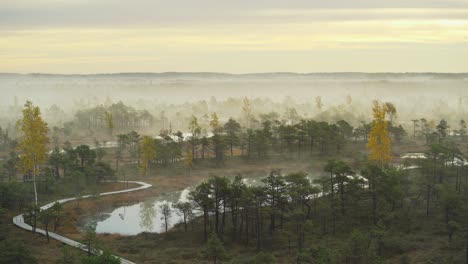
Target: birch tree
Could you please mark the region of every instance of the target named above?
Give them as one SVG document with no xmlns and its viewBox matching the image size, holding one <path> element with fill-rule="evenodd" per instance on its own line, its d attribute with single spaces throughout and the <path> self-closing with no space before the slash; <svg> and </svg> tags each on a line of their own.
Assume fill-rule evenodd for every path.
<svg viewBox="0 0 468 264">
<path fill-rule="evenodd" d="M 47 160 L 48 143 L 49 143 L 47 123 L 42 118 L 40 108 L 33 105 L 32 101 L 27 101 L 22 111 L 23 117 L 17 123 L 17 128 L 20 134 L 19 143 L 17 147 L 18 151 L 20 154 L 21 163 L 25 173 L 31 173 L 33 177 L 34 193 L 35 203 L 37 206 L 38 200 L 37 193 L 36 178 L 39 173 L 39 166 Z"/>
<path fill-rule="evenodd" d="M 141 166 L 143 173 L 144 177 L 145 176 L 149 170 L 150 166 L 150 162 L 156 158 L 157 151 L 156 149 L 156 145 L 154 141 L 151 137 L 147 136 L 144 136 L 142 140 L 140 149 L 141 153 L 141 158 L 142 162 Z"/>
<path fill-rule="evenodd" d="M 370 155 L 369 159 L 377 162 L 381 165 L 388 163 L 392 159 L 391 152 L 391 141 L 389 135 L 388 128 L 388 124 L 385 118 L 386 118 L 387 108 L 385 104 L 381 105 L 378 101 L 374 101 L 373 112 L 373 118 L 372 127 L 368 139 L 367 147 L 368 147 L 370 151 Z"/>
</svg>

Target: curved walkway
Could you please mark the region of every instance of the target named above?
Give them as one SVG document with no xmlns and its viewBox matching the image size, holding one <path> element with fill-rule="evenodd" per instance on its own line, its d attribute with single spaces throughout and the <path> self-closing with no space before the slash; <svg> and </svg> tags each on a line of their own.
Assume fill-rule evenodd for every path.
<svg viewBox="0 0 468 264">
<path fill-rule="evenodd" d="M 62 204 L 71 201 L 79 199 L 117 194 L 124 193 L 132 192 L 141 190 L 146 189 L 153 185 L 143 182 L 139 181 L 118 181 L 116 182 L 133 183 L 141 186 L 133 188 L 117 191 L 101 193 L 96 195 L 87 195 L 79 197 L 69 198 L 58 200 L 40 207 L 41 210 L 46 210 L 53 206 L 54 202 L 58 202 Z M 49 237 L 76 248 L 87 251 L 87 249 L 85 245 L 81 243 L 49 231 Z M 13 224 L 25 230 L 32 231 L 32 226 L 24 222 L 24 214 L 21 214 L 13 217 Z M 133 262 L 120 258 L 122 264 L 136 264 Z M 36 232 L 41 234 L 46 235 L 45 230 L 36 228 Z"/>
</svg>

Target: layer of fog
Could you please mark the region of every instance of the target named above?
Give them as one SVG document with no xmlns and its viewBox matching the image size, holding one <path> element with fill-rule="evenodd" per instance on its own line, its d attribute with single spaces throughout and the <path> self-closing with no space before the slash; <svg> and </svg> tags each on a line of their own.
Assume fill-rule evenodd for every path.
<svg viewBox="0 0 468 264">
<path fill-rule="evenodd" d="M 48 75 L 32 74 L 28 75 L 0 74 L 0 126 L 11 127 L 20 114 L 19 110 L 26 100 L 32 100 L 34 104 L 40 106 L 49 124 L 60 126 L 65 122 L 73 119 L 76 111 L 101 105 L 109 105 L 120 101 L 139 110 L 146 110 L 155 117 L 159 117 L 162 113 L 179 129 L 186 130 L 185 119 L 192 114 L 199 117 L 216 111 L 223 121 L 230 117 L 238 118 L 241 114 L 241 98 L 246 97 L 250 99 L 252 111 L 257 115 L 262 113 L 275 112 L 282 115 L 289 109 L 294 108 L 300 116 L 308 118 L 335 119 L 340 117 L 340 112 L 353 116 L 351 122 L 368 121 L 371 117 L 370 107 L 374 99 L 391 102 L 398 108 L 398 122 L 409 127 L 412 119 L 426 118 L 437 122 L 443 118 L 454 126 L 464 117 L 468 106 L 468 74 L 387 74 L 341 73 L 307 74 L 274 73 L 237 75 L 206 73 L 170 73 L 156 74 L 137 73 L 133 74 L 87 75 Z M 319 110 L 316 103 L 316 97 L 321 97 L 323 108 Z"/>
</svg>

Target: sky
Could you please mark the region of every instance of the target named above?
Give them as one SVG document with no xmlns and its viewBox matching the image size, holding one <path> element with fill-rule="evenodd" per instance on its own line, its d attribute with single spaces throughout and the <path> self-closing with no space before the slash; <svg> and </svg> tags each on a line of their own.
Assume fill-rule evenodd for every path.
<svg viewBox="0 0 468 264">
<path fill-rule="evenodd" d="M 265 72 L 468 72 L 468 0 L 296 0 L 184 0 L 0 0 L 0 72 L 80 74 L 130 72 L 217 72 L 240 73 Z"/>
</svg>

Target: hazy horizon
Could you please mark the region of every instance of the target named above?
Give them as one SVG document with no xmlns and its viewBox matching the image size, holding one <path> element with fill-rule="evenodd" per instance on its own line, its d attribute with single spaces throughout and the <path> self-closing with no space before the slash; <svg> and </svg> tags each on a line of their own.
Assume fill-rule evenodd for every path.
<svg viewBox="0 0 468 264">
<path fill-rule="evenodd" d="M 392 103 L 398 108 L 399 122 L 410 126 L 413 118 L 426 118 L 430 120 L 439 120 L 443 118 L 452 123 L 462 118 L 468 111 L 468 73 L 310 73 L 306 74 L 290 73 L 259 73 L 255 74 L 197 73 L 165 72 L 167 73 L 130 73 L 79 75 L 29 74 L 25 75 L 9 74 L 0 74 L 0 88 L 3 92 L 0 102 L 0 125 L 13 124 L 19 114 L 20 106 L 27 100 L 31 100 L 43 110 L 49 122 L 59 125 L 74 118 L 78 111 L 114 104 L 120 102 L 137 110 L 146 110 L 156 118 L 164 112 L 167 117 L 173 120 L 184 120 L 192 115 L 200 117 L 217 112 L 222 120 L 232 117 L 237 118 L 241 114 L 242 97 L 251 99 L 255 115 L 267 114 L 274 111 L 282 115 L 293 108 L 299 115 L 321 120 L 334 121 L 344 118 L 354 124 L 370 119 L 369 110 L 372 106 L 373 99 Z M 324 105 L 322 111 L 316 111 L 316 97 L 320 97 Z M 185 125 L 177 125 L 178 129 L 185 130 Z"/>
</svg>

